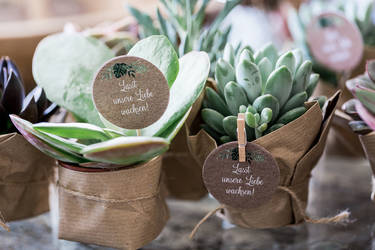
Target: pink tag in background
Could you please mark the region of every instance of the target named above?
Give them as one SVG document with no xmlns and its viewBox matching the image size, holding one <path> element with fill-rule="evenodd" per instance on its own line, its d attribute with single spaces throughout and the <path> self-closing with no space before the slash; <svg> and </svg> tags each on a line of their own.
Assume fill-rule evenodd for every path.
<svg viewBox="0 0 375 250">
<path fill-rule="evenodd" d="M 356 67 L 361 61 L 364 48 L 363 40 L 360 32 L 356 26 L 344 17 L 336 13 L 324 13 L 316 17 L 315 17 L 307 28 L 307 41 L 313 57 L 321 64 L 337 72 L 349 71 Z"/>
</svg>

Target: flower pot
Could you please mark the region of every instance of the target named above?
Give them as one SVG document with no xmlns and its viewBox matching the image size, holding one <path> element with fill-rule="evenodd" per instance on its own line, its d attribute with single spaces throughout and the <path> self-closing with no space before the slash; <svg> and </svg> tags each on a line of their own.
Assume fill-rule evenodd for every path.
<svg viewBox="0 0 375 250">
<path fill-rule="evenodd" d="M 372 193 L 371 198 L 374 202 L 375 200 L 375 132 L 372 132 L 366 135 L 360 135 L 359 138 L 361 142 L 362 146 L 367 158 L 368 159 L 373 173 L 372 182 L 373 187 L 372 188 Z"/>
<path fill-rule="evenodd" d="M 280 180 L 279 187 L 268 202 L 258 207 L 250 209 L 240 209 L 235 207 L 225 206 L 221 213 L 221 217 L 228 219 L 231 223 L 242 227 L 251 228 L 272 228 L 301 223 L 307 218 L 304 212 L 308 199 L 308 188 L 311 172 L 318 161 L 323 152 L 335 109 L 340 95 L 337 92 L 329 101 L 325 117 L 323 117 L 321 109 L 317 103 L 306 103 L 307 110 L 305 114 L 281 128 L 252 142 L 264 148 L 271 153 L 278 165 L 280 172 Z M 192 129 L 193 134 L 188 137 L 190 151 L 196 156 L 202 166 L 210 152 L 217 147 L 216 141 L 203 130 L 196 130 Z M 201 122 L 198 116 L 195 122 L 195 129 Z"/>
<path fill-rule="evenodd" d="M 93 169 L 87 169 L 62 163 L 58 166 L 56 187 L 58 196 L 58 202 L 57 211 L 51 211 L 58 215 L 58 237 L 62 239 L 124 249 L 137 249 L 147 244 L 159 235 L 166 223 L 169 215 L 167 207 L 161 189 L 161 157 L 157 157 L 148 162 L 130 167 L 123 167 L 115 170 Z"/>
<path fill-rule="evenodd" d="M 48 197 L 48 192 L 49 178 L 52 172 L 52 168 L 55 164 L 55 161 L 42 153 L 24 139 L 24 137 L 16 133 L 0 135 L 0 211 L 6 221 L 20 220 L 39 215 L 49 210 Z"/>
</svg>

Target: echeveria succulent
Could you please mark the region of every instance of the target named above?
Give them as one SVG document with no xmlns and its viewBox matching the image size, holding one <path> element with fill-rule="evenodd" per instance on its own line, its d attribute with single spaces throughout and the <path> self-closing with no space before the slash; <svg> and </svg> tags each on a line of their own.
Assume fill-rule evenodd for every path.
<svg viewBox="0 0 375 250">
<path fill-rule="evenodd" d="M 314 17 L 324 12 L 336 12 L 344 16 L 357 25 L 362 35 L 364 43 L 369 46 L 375 46 L 375 26 L 372 15 L 373 11 L 373 1 L 367 0 L 363 1 L 351 0 L 338 0 L 330 1 L 319 0 L 315 1 L 310 1 L 302 4 L 297 12 L 295 9 L 290 9 L 288 15 L 288 27 L 294 41 L 298 47 L 302 49 L 306 57 L 312 59 L 306 40 L 306 28 Z M 336 73 L 330 70 L 314 61 L 313 70 L 320 74 L 321 78 L 334 84 L 338 84 Z"/>
<path fill-rule="evenodd" d="M 355 98 L 350 100 L 343 105 L 342 109 L 354 119 L 349 124 L 354 131 L 361 134 L 366 134 L 374 130 L 375 130 L 375 60 L 367 61 L 366 73 L 348 81 L 347 81 L 346 85 L 348 89 L 352 92 Z"/>
<path fill-rule="evenodd" d="M 246 129 L 248 142 L 280 128 L 304 114 L 306 110 L 304 104 L 312 94 L 319 80 L 319 75 L 312 73 L 312 62 L 303 59 L 301 50 L 289 51 L 280 55 L 272 44 L 268 44 L 255 53 L 249 46 L 242 49 L 238 55 L 231 53 L 219 60 L 216 66 L 215 75 L 216 85 L 212 88 L 207 86 L 202 115 L 202 119 L 206 123 L 202 125 L 205 130 L 219 142 L 223 143 L 237 139 L 237 113 L 245 113 Z M 320 105 L 324 104 L 326 98 L 320 98 Z"/>
<path fill-rule="evenodd" d="M 200 51 L 204 51 L 208 53 L 210 57 L 212 67 L 212 71 L 217 60 L 222 54 L 230 32 L 231 27 L 220 30 L 222 22 L 232 9 L 242 1 L 240 0 L 230 0 L 226 1 L 224 8 L 210 26 L 204 28 L 205 12 L 210 0 L 196 1 L 198 0 L 181 0 L 177 1 L 173 0 L 160 0 L 167 14 L 167 18 L 163 17 L 159 9 L 157 9 L 157 21 L 156 25 L 149 15 L 129 6 L 129 10 L 137 20 L 140 27 L 140 37 L 143 38 L 153 35 L 163 35 L 167 36 L 181 56 L 193 50 Z"/>
<path fill-rule="evenodd" d="M 56 104 L 52 104 L 47 99 L 43 90 L 39 87 L 34 88 L 26 97 L 25 95 L 25 91 L 23 82 L 19 70 L 13 61 L 8 57 L 2 57 L 0 60 L 0 134 L 2 134 L 16 131 L 9 118 L 9 114 L 15 114 L 31 122 L 36 122 L 43 121 L 50 117 L 57 108 Z"/>
<path fill-rule="evenodd" d="M 48 97 L 75 114 L 80 119 L 87 123 L 60 124 L 46 123 L 32 124 L 16 116 L 12 116 L 13 122 L 29 142 L 45 153 L 63 162 L 75 163 L 85 167 L 99 166 L 106 167 L 110 164 L 127 166 L 148 160 L 162 153 L 168 149 L 170 143 L 184 123 L 188 116 L 192 105 L 201 93 L 209 73 L 210 63 L 206 52 L 191 52 L 179 59 L 173 47 L 165 36 L 152 36 L 139 42 L 129 51 L 128 55 L 141 57 L 153 63 L 165 76 L 170 87 L 170 97 L 168 106 L 165 112 L 157 122 L 141 130 L 142 136 L 134 136 L 136 131 L 122 129 L 106 123 L 111 129 L 104 126 L 97 111 L 93 106 L 92 100 L 91 83 L 95 73 L 105 61 L 114 56 L 113 52 L 102 43 L 94 38 L 89 38 L 79 33 L 64 33 L 47 37 L 39 46 L 34 57 L 34 75 L 37 83 L 45 88 Z"/>
</svg>

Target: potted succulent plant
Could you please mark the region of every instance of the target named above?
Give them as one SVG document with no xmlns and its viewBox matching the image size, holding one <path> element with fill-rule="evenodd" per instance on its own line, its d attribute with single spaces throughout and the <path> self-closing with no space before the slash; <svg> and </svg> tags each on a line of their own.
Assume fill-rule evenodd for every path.
<svg viewBox="0 0 375 250">
<path fill-rule="evenodd" d="M 375 125 L 375 60 L 367 61 L 366 73 L 348 81 L 347 80 L 346 86 L 353 94 L 355 98 L 348 101 L 343 105 L 342 109 L 351 117 L 349 125 L 354 132 L 358 135 L 366 155 L 370 163 L 370 164 L 375 176 L 375 131 L 374 133 Z M 373 177 L 373 190 L 371 198 L 374 200 L 375 192 L 375 177 Z"/>
<path fill-rule="evenodd" d="M 374 34 L 375 26 L 372 17 L 374 1 L 340 1 L 312 1 L 301 5 L 298 11 L 292 8 L 288 11 L 288 24 L 289 30 L 296 45 L 303 50 L 304 54 L 313 61 L 313 70 L 320 74 L 321 81 L 325 84 L 320 84 L 316 91 L 316 94 L 331 95 L 338 89 L 342 90 L 342 97 L 339 103 L 339 108 L 345 102 L 352 98 L 351 93 L 345 87 L 345 81 L 351 77 L 355 77 L 365 71 L 365 64 L 367 60 L 375 58 L 375 45 Z M 312 57 L 311 49 L 307 43 L 306 32 L 308 26 L 315 16 L 324 12 L 331 12 L 343 15 L 357 27 L 361 34 L 364 44 L 364 49 L 361 62 L 348 74 L 342 74 L 342 72 L 335 72 L 319 63 Z M 358 157 L 362 157 L 363 153 L 356 135 L 345 126 L 342 127 L 340 110 L 334 120 L 333 127 L 333 131 L 330 135 L 327 148 L 328 153 L 334 155 Z"/>
<path fill-rule="evenodd" d="M 201 116 L 197 116 L 190 129 L 189 141 L 192 152 L 200 162 L 202 167 L 209 153 L 222 144 L 237 140 L 237 117 L 240 112 L 245 114 L 247 141 L 258 145 L 268 150 L 276 161 L 280 172 L 280 180 L 279 187 L 268 202 L 263 205 L 249 209 L 244 209 L 225 205 L 221 214 L 232 223 L 243 227 L 254 228 L 271 228 L 300 223 L 308 218 L 304 212 L 307 202 L 308 185 L 311 172 L 323 152 L 333 113 L 338 100 L 338 93 L 326 103 L 326 97 L 318 97 L 315 102 L 308 102 L 319 80 L 319 75 L 312 72 L 312 64 L 310 60 L 305 60 L 300 50 L 288 51 L 280 55 L 271 43 L 255 52 L 248 46 L 241 50 L 237 55 L 233 54 L 229 57 L 220 59 L 216 65 L 215 80 L 205 91 L 205 96 L 201 112 Z"/>
<path fill-rule="evenodd" d="M 222 29 L 221 24 L 230 11 L 242 1 L 236 0 L 227 1 L 221 11 L 210 24 L 206 27 L 205 22 L 207 18 L 206 12 L 209 0 L 201 1 L 168 1 L 160 1 L 165 10 L 166 18 L 162 15 L 160 10 L 158 9 L 156 14 L 157 18 L 155 21 L 147 14 L 133 7 L 128 7 L 130 11 L 136 19 L 138 23 L 139 36 L 142 38 L 152 35 L 162 34 L 168 37 L 175 49 L 181 56 L 193 50 L 208 52 L 211 62 L 211 75 L 213 75 L 216 62 L 219 57 L 223 54 L 230 54 L 229 47 L 224 51 L 230 33 L 231 27 Z M 207 191 L 202 182 L 200 165 L 189 152 L 187 141 L 187 127 L 184 126 L 173 142 L 170 149 L 163 157 L 163 168 L 166 174 L 166 183 L 168 190 L 170 196 L 181 199 L 196 200 L 205 196 Z M 202 100 L 200 97 L 193 106 L 190 117 L 186 120 L 188 125 L 199 111 Z"/>
<path fill-rule="evenodd" d="M 28 144 L 26 140 L 21 136 L 13 125 L 8 114 L 16 114 L 32 122 L 47 121 L 52 114 L 56 111 L 57 106 L 48 101 L 43 90 L 38 86 L 25 96 L 24 84 L 18 69 L 14 62 L 8 57 L 2 57 L 0 61 L 0 164 L 2 168 L 0 175 L 1 182 L 0 189 L 1 196 L 0 201 L 0 209 L 6 221 L 18 220 L 38 215 L 44 212 L 48 211 L 48 186 L 49 170 L 54 163 L 52 159 L 43 155 Z"/>
<path fill-rule="evenodd" d="M 93 103 L 92 84 L 95 74 L 103 63 L 115 56 L 113 51 L 100 41 L 92 37 L 88 37 L 80 33 L 61 33 L 46 38 L 39 44 L 34 56 L 34 76 L 38 85 L 44 88 L 49 99 L 54 101 L 71 112 L 80 123 L 68 123 L 62 124 L 46 123 L 32 124 L 16 116 L 12 116 L 12 120 L 27 140 L 40 150 L 59 161 L 58 175 L 56 184 L 58 192 L 58 230 L 59 238 L 113 247 L 135 249 L 143 246 L 155 238 L 160 233 L 168 218 L 168 214 L 162 190 L 161 173 L 161 155 L 168 149 L 171 142 L 186 120 L 192 105 L 202 92 L 210 67 L 209 58 L 205 52 L 191 52 L 179 59 L 173 47 L 165 36 L 152 36 L 135 44 L 127 55 L 144 58 L 152 63 L 162 72 L 170 87 L 169 103 L 164 113 L 158 121 L 139 131 L 143 136 L 136 136 L 136 130 L 120 129 L 107 121 L 100 115 Z M 91 228 L 96 228 L 95 234 Z"/>
</svg>

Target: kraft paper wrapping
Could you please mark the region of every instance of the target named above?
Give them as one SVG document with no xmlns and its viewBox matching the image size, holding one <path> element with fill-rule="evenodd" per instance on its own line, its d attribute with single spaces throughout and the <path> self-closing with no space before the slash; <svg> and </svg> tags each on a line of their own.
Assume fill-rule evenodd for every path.
<svg viewBox="0 0 375 250">
<path fill-rule="evenodd" d="M 58 209 L 59 223 L 58 234 L 60 239 L 68 240 L 124 249 L 137 249 L 147 244 L 158 236 L 167 222 L 169 214 L 164 197 L 160 192 L 161 176 L 161 156 L 146 163 L 116 171 L 98 172 L 81 172 L 72 170 L 59 166 L 57 188 L 58 186 L 59 205 Z"/>
<path fill-rule="evenodd" d="M 373 172 L 372 184 L 373 186 L 372 190 L 372 194 L 371 198 L 375 201 L 375 132 L 372 132 L 366 135 L 359 135 L 359 138 L 364 150 L 366 156 L 370 163 L 371 168 Z"/>
<path fill-rule="evenodd" d="M 201 105 L 203 101 L 204 96 L 203 93 L 194 104 L 191 110 L 187 120 L 177 135 L 172 142 L 169 151 L 163 155 L 163 171 L 165 172 L 166 180 L 165 184 L 166 184 L 169 196 L 179 199 L 190 200 L 198 200 L 207 195 L 207 191 L 204 185 L 202 177 L 202 165 L 197 161 L 188 148 L 187 138 L 189 134 L 189 128 L 195 118 L 200 112 Z"/>
<path fill-rule="evenodd" d="M 309 178 L 312 170 L 323 153 L 328 133 L 340 94 L 338 91 L 329 101 L 326 114 L 324 118 L 318 104 L 307 103 L 308 109 L 306 113 L 294 121 L 275 131 L 252 142 L 263 147 L 271 153 L 277 162 L 280 169 L 280 186 L 286 187 L 295 193 L 306 209 L 307 202 Z M 226 206 L 224 210 L 224 215 L 231 223 L 248 228 L 272 228 L 301 223 L 304 219 L 290 195 L 282 190 L 277 190 L 269 202 L 257 208 L 249 210 L 244 210 Z M 195 135 L 191 135 L 188 139 L 191 151 L 202 166 L 209 153 L 217 147 L 215 140 L 208 135 L 205 131 L 201 130 Z M 196 122 L 200 122 L 198 118 Z"/>
<path fill-rule="evenodd" d="M 0 210 L 6 222 L 10 221 L 24 219 L 39 215 L 49 210 L 48 197 L 48 186 L 49 177 L 52 172 L 52 168 L 55 164 L 54 160 L 48 157 L 26 141 L 23 136 L 15 133 L 0 135 Z"/>
</svg>

